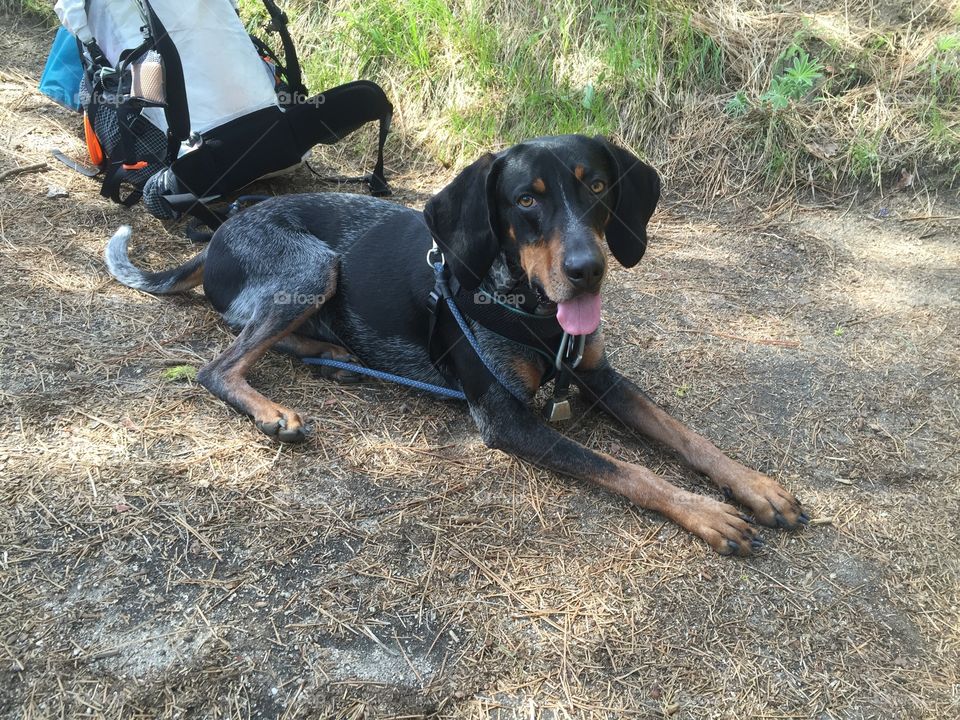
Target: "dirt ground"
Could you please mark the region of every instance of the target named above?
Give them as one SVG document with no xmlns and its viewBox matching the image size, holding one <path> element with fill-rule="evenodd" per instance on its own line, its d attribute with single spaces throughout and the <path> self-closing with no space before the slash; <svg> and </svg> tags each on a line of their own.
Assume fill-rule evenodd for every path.
<svg viewBox="0 0 960 720">
<path fill-rule="evenodd" d="M 335 386 L 282 355 L 269 355 L 252 374 L 255 387 L 311 416 L 316 432 L 304 447 L 270 444 L 249 422 L 190 381 L 166 379 L 171 366 L 201 366 L 232 339 L 200 294 L 158 299 L 123 288 L 107 276 L 100 257 L 106 240 L 120 223 L 133 222 L 135 258 L 156 268 L 181 261 L 195 250 L 180 231 L 100 199 L 97 184 L 48 159 L 52 147 L 81 158 L 77 119 L 34 91 L 50 32 L 8 15 L 0 25 L 0 171 L 47 160 L 47 170 L 0 179 L 0 576 L 0 716 L 7 718 L 415 718 L 943 718 L 960 716 L 958 360 L 960 202 L 922 179 L 901 193 L 813 199 L 801 206 L 725 201 L 710 212 L 685 208 L 681 192 L 669 189 L 654 222 L 648 255 L 636 269 L 611 271 L 604 318 L 614 361 L 672 412 L 738 458 L 779 478 L 800 497 L 815 520 L 800 533 L 765 530 L 766 552 L 746 561 L 725 559 L 660 517 L 592 487 L 544 472 L 484 447 L 462 407 L 381 384 Z M 566 432 L 584 443 L 653 469 L 685 487 L 714 492 L 669 454 L 593 414 L 578 413 Z M 391 178 L 400 202 L 418 205 L 450 176 L 407 158 Z M 316 164 L 353 173 L 361 160 L 325 149 Z M 311 174 L 300 171 L 273 190 L 316 190 Z M 68 196 L 47 198 L 52 185 Z"/>
</svg>

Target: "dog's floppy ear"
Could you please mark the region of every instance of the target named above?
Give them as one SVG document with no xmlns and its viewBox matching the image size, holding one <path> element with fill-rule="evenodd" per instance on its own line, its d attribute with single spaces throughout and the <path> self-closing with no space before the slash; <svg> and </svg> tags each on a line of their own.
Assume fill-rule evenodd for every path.
<svg viewBox="0 0 960 720">
<path fill-rule="evenodd" d="M 468 290 L 476 289 L 496 258 L 500 248 L 497 232 L 499 221 L 496 215 L 495 192 L 499 165 L 496 155 L 486 154 L 461 172 L 454 180 L 431 199 L 424 208 L 425 220 L 453 273 L 462 286 Z"/>
<path fill-rule="evenodd" d="M 654 211 L 660 196 L 660 178 L 654 169 L 641 161 L 631 153 L 611 143 L 600 135 L 596 139 L 602 145 L 609 155 L 616 172 L 611 188 L 613 203 L 610 208 L 611 216 L 605 230 L 606 239 L 611 252 L 621 265 L 629 268 L 637 264 L 645 252 L 647 240 L 647 224 Z"/>
</svg>

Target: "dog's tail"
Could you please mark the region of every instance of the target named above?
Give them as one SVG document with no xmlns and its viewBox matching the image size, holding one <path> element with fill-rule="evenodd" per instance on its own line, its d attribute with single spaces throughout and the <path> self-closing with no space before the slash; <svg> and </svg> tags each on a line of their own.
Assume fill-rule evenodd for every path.
<svg viewBox="0 0 960 720">
<path fill-rule="evenodd" d="M 124 225 L 119 228 L 109 241 L 104 252 L 104 257 L 108 270 L 113 277 L 126 286 L 154 294 L 170 294 L 184 291 L 199 285 L 202 281 L 206 252 L 206 248 L 192 259 L 177 267 L 159 272 L 144 271 L 134 265 L 128 257 L 128 243 L 132 234 L 131 227 Z"/>
</svg>

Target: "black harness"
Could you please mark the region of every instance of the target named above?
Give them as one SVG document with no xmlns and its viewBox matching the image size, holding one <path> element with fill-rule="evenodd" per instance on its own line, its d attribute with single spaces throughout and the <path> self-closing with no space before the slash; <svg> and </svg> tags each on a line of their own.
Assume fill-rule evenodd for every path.
<svg viewBox="0 0 960 720">
<path fill-rule="evenodd" d="M 451 276 L 445 264 L 442 271 L 436 273 L 436 283 L 427 300 L 430 313 L 430 323 L 428 344 L 431 360 L 441 373 L 440 361 L 449 348 L 442 344 L 436 330 L 444 315 L 452 314 L 448 304 L 451 300 L 461 315 L 491 332 L 535 351 L 547 359 L 547 368 L 540 380 L 541 387 L 555 379 L 553 396 L 545 409 L 548 420 L 555 421 L 570 419 L 570 409 L 568 399 L 572 368 L 576 367 L 582 357 L 584 337 L 571 337 L 560 326 L 555 313 L 539 314 L 534 311 L 540 306 L 536 291 L 530 286 L 517 288 L 515 292 L 493 295 L 483 290 L 467 291 Z M 440 254 L 431 252 L 430 258 Z"/>
</svg>

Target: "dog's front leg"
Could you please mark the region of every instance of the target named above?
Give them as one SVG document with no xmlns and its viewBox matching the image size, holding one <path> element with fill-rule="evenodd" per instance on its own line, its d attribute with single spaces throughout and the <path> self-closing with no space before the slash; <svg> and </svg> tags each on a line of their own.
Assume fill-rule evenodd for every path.
<svg viewBox="0 0 960 720">
<path fill-rule="evenodd" d="M 795 497 L 771 478 L 753 470 L 730 458 L 704 437 L 688 428 L 659 407 L 632 382 L 613 369 L 604 358 L 595 368 L 577 371 L 577 381 L 586 394 L 588 402 L 599 406 L 626 425 L 677 451 L 687 464 L 710 478 L 728 497 L 732 497 L 750 509 L 758 522 L 771 527 L 794 528 L 809 521 Z"/>
<path fill-rule="evenodd" d="M 656 511 L 700 537 L 721 554 L 748 555 L 762 544 L 751 525 L 734 507 L 710 498 L 694 494 L 672 485 L 646 468 L 622 462 L 587 448 L 565 437 L 546 425 L 525 405 L 513 397 L 500 385 L 494 383 L 486 393 L 470 402 L 470 409 L 486 444 L 558 473 L 593 482 L 624 496 L 638 506 Z"/>
</svg>

